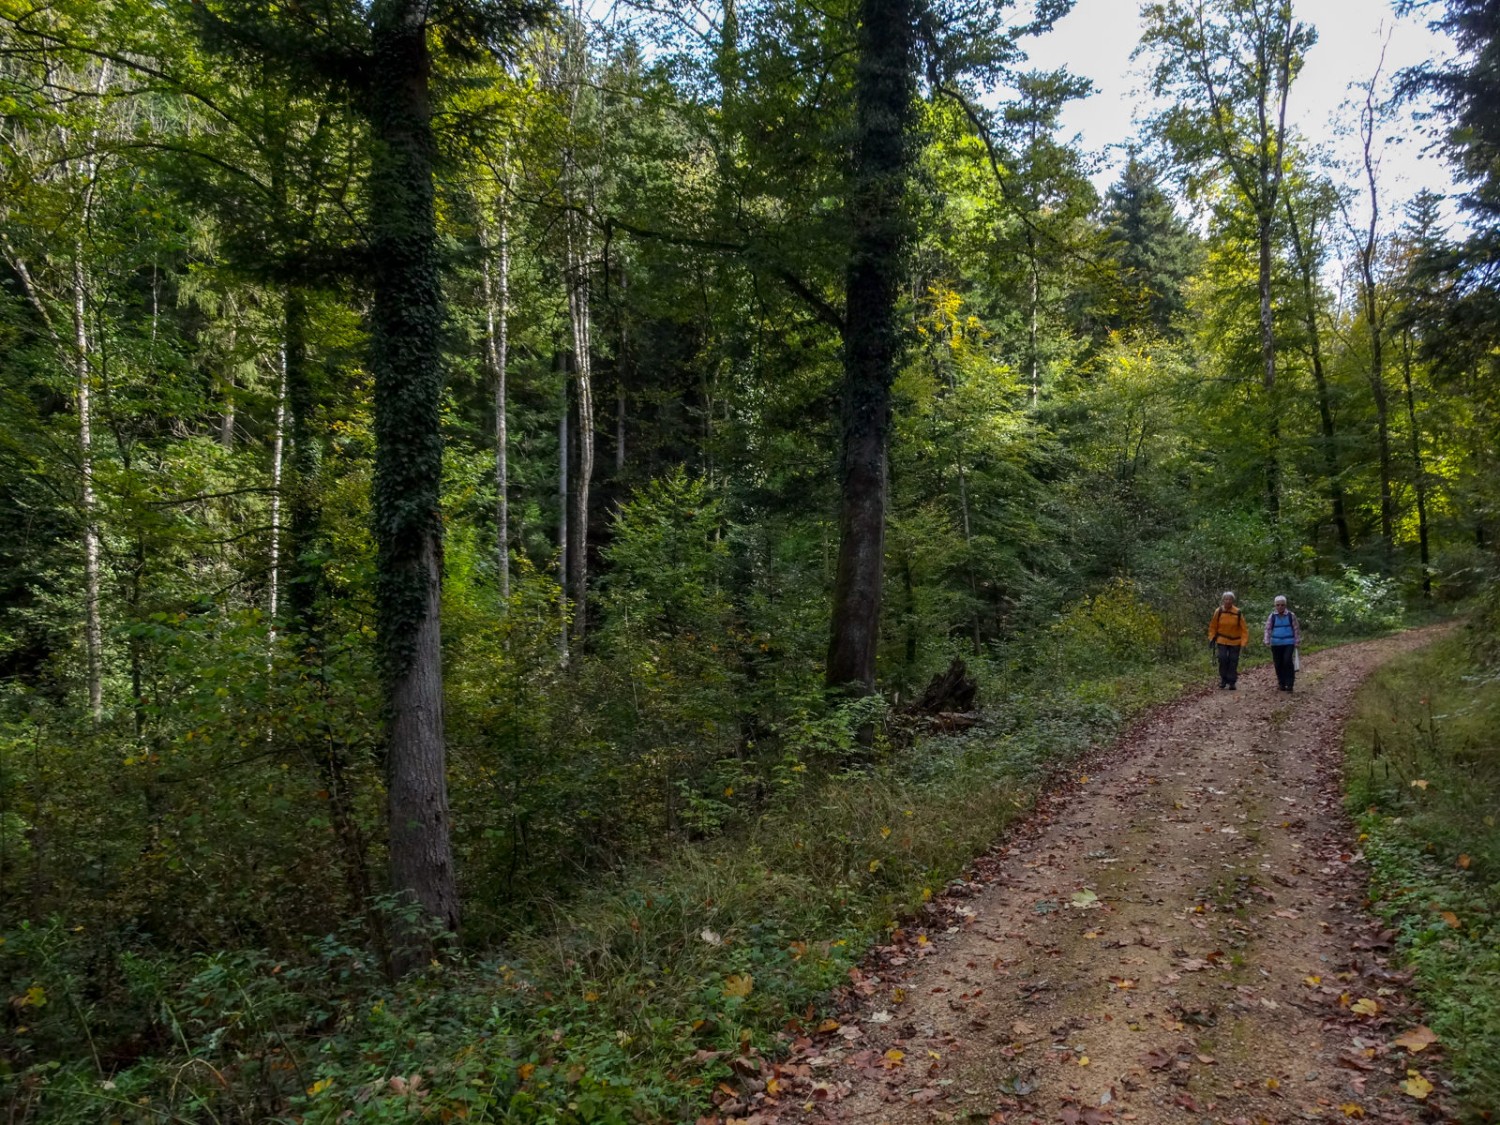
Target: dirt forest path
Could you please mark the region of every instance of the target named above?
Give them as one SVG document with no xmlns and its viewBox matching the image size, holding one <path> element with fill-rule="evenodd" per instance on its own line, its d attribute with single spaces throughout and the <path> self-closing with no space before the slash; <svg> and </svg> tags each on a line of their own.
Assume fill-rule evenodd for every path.
<svg viewBox="0 0 1500 1125">
<path fill-rule="evenodd" d="M 1431 628 L 1329 650 L 1307 658 L 1293 694 L 1280 693 L 1269 666 L 1242 674 L 1238 691 L 1205 690 L 1161 711 L 1084 770 L 1074 786 L 1050 799 L 1019 834 L 974 865 L 973 881 L 956 885 L 932 905 L 924 928 L 900 932 L 859 977 L 839 1027 L 801 1041 L 786 1067 L 789 1087 L 814 1093 L 755 1098 L 763 1121 L 1140 1123 L 1442 1120 L 1436 1094 L 1419 1101 L 1435 1050 L 1415 1054 L 1392 1042 L 1417 1019 L 1402 994 L 1403 978 L 1386 969 L 1387 938 L 1364 912 L 1366 872 L 1340 801 L 1341 736 L 1352 694 L 1366 675 L 1388 658 L 1436 638 Z"/>
</svg>

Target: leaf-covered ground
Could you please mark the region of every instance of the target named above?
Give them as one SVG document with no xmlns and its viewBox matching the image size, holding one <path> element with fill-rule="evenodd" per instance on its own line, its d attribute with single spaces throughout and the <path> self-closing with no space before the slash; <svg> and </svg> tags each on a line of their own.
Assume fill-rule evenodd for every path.
<svg viewBox="0 0 1500 1125">
<path fill-rule="evenodd" d="M 1388 966 L 1389 938 L 1364 910 L 1366 873 L 1353 828 L 1342 810 L 1340 736 L 1354 689 L 1380 663 L 1437 635 L 1425 630 L 1331 650 L 1307 658 L 1293 695 L 1278 692 L 1269 667 L 1248 672 L 1236 692 L 1206 690 L 1158 713 L 1043 805 L 1025 830 L 985 857 L 855 975 L 843 1015 L 797 1043 L 790 1059 L 776 1067 L 747 1066 L 745 1084 L 720 1107 L 724 1116 L 776 1121 L 1216 1122 L 1443 1120 L 1441 1051 L 1404 994 L 1405 977 Z"/>
</svg>

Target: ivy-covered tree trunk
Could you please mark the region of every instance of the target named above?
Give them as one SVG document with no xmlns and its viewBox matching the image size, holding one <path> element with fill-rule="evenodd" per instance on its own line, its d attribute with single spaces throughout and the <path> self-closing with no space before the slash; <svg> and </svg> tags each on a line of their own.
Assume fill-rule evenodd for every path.
<svg viewBox="0 0 1500 1125">
<path fill-rule="evenodd" d="M 442 533 L 439 491 L 442 468 L 440 338 L 444 310 L 436 240 L 427 6 L 422 0 L 376 0 L 372 7 L 370 227 L 373 288 L 371 355 L 375 386 L 376 465 L 373 504 L 378 553 L 378 623 L 387 684 L 387 769 L 391 887 L 444 927 L 456 929 L 459 919 L 446 784 L 440 616 Z M 410 968 L 429 952 L 415 933 L 398 942 L 396 969 Z"/>
<path fill-rule="evenodd" d="M 891 422 L 891 388 L 901 346 L 897 311 L 910 228 L 906 195 L 913 159 L 917 4 L 912 0 L 860 0 L 859 59 L 855 78 L 856 124 L 852 170 L 846 209 L 851 231 L 847 269 L 842 416 L 840 537 L 826 674 L 827 686 L 858 695 L 874 691 L 880 620 L 888 483 L 887 455 Z"/>
</svg>

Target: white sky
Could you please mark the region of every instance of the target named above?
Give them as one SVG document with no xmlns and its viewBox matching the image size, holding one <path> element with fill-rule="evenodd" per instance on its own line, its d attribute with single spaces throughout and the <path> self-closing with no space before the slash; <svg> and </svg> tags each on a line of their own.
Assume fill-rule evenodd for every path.
<svg viewBox="0 0 1500 1125">
<path fill-rule="evenodd" d="M 1450 52 L 1449 42 L 1429 31 L 1423 18 L 1396 19 L 1387 0 L 1295 0 L 1295 17 L 1314 25 L 1320 35 L 1290 93 L 1289 116 L 1298 130 L 1316 144 L 1327 143 L 1341 160 L 1356 161 L 1359 153 L 1357 138 L 1338 135 L 1340 122 L 1351 129 L 1357 119 L 1348 102 L 1351 83 L 1367 81 L 1379 62 L 1382 47 L 1389 35 L 1383 74 L 1387 82 L 1400 69 Z M 1114 180 L 1123 161 L 1122 145 L 1138 133 L 1138 124 L 1149 109 L 1144 59 L 1134 62 L 1129 58 L 1140 37 L 1139 0 L 1077 0 L 1076 7 L 1050 34 L 1030 42 L 1031 67 L 1046 70 L 1062 67 L 1093 80 L 1097 94 L 1068 107 L 1063 116 L 1063 137 L 1079 134 L 1085 148 L 1103 159 L 1094 183 L 1102 191 Z M 1454 188 L 1441 155 L 1422 152 L 1430 140 L 1404 111 L 1402 117 L 1385 125 L 1381 177 L 1388 214 L 1423 186 L 1445 194 Z"/>
</svg>

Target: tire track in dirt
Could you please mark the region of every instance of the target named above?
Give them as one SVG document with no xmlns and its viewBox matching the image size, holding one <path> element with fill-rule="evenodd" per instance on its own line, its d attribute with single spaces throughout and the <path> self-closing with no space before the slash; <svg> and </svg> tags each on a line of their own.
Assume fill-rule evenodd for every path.
<svg viewBox="0 0 1500 1125">
<path fill-rule="evenodd" d="M 1413 1056 L 1391 1040 L 1414 1019 L 1400 991 L 1405 979 L 1385 968 L 1385 938 L 1364 911 L 1366 874 L 1341 803 L 1342 733 L 1354 689 L 1382 661 L 1435 639 L 1441 626 L 1329 650 L 1307 659 L 1294 694 L 1279 693 L 1270 667 L 1246 673 L 1237 692 L 1210 690 L 1146 719 L 1091 768 L 1075 788 L 1046 802 L 1023 831 L 974 865 L 973 879 L 955 884 L 928 912 L 857 972 L 841 1026 L 797 1040 L 790 1058 L 742 1111 L 762 1122 L 829 1121 L 905 1124 L 931 1121 L 1137 1123 L 1442 1120 L 1437 1093 L 1423 1102 L 1399 1087 L 1415 1076 L 1438 1083 L 1431 1050 Z"/>
</svg>

